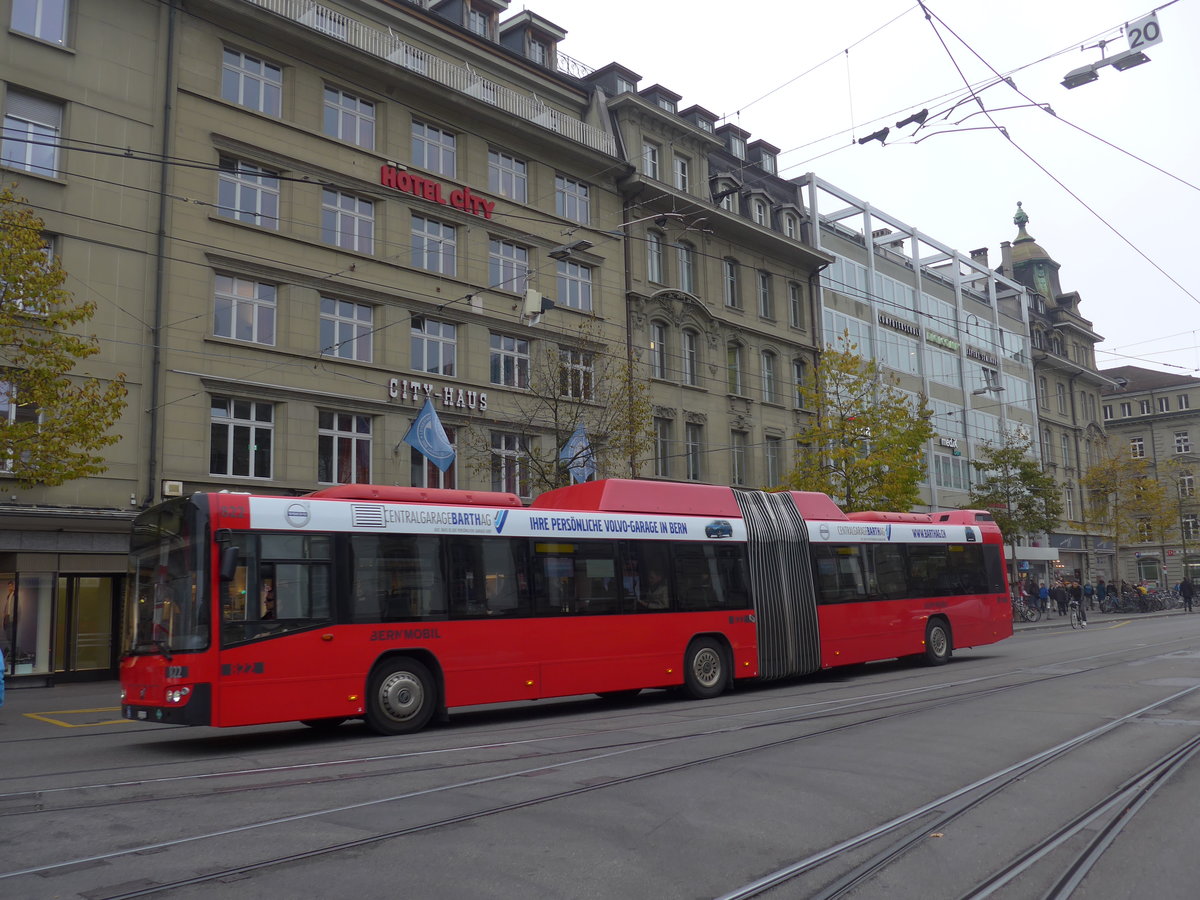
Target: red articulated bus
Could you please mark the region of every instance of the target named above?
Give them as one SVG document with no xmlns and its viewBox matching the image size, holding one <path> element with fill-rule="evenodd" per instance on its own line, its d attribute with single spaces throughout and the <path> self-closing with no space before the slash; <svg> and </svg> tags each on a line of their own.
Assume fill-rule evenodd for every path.
<svg viewBox="0 0 1200 900">
<path fill-rule="evenodd" d="M 121 670 L 123 716 L 132 720 L 227 727 L 293 721 L 322 727 L 361 717 L 379 734 L 412 733 L 453 707 L 573 695 L 632 696 L 642 689 L 682 687 L 693 698 L 714 698 L 740 679 L 781 679 L 836 666 L 904 656 L 944 664 L 954 649 L 994 643 L 1013 634 L 1000 531 L 987 512 L 843 514 L 825 494 L 737 490 L 720 486 L 606 479 L 547 492 L 527 508 L 512 494 L 360 485 L 337 486 L 296 498 L 211 492 L 167 501 L 139 515 L 134 523 Z"/>
</svg>

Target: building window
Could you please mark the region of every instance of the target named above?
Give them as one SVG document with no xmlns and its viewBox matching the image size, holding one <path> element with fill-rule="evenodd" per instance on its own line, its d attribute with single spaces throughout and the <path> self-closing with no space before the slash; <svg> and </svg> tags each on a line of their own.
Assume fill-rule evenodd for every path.
<svg viewBox="0 0 1200 900">
<path fill-rule="evenodd" d="M 322 240 L 326 243 L 344 249 L 366 254 L 373 253 L 374 223 L 374 211 L 373 202 L 350 194 L 325 188 L 322 192 Z"/>
<path fill-rule="evenodd" d="M 1181 526 L 1182 536 L 1185 540 L 1194 541 L 1200 538 L 1200 518 L 1195 513 L 1182 515 Z"/>
<path fill-rule="evenodd" d="M 1063 465 L 1070 467 L 1072 464 L 1073 455 L 1070 451 L 1070 434 L 1065 431 L 1060 434 L 1060 443 Z"/>
<path fill-rule="evenodd" d="M 1159 397 L 1157 400 L 1158 412 L 1170 412 L 1170 401 L 1169 397 Z"/>
<path fill-rule="evenodd" d="M 648 232 L 647 237 L 647 277 L 650 282 L 659 283 L 665 283 L 663 249 L 662 237 L 657 232 Z"/>
<path fill-rule="evenodd" d="M 1180 499 L 1185 499 L 1195 496 L 1195 487 L 1193 474 L 1186 472 L 1180 475 L 1178 483 L 1178 491 Z"/>
<path fill-rule="evenodd" d="M 642 163 L 642 172 L 648 177 L 655 179 L 659 179 L 659 149 L 657 145 L 647 142 L 643 144 Z"/>
<path fill-rule="evenodd" d="M 675 156 L 673 166 L 674 186 L 678 189 L 687 193 L 690 189 L 690 162 L 687 158 L 679 156 Z"/>
<path fill-rule="evenodd" d="M 1120 407 L 1121 417 L 1130 417 L 1132 414 L 1132 408 L 1131 403 L 1127 402 L 1121 402 Z"/>
<path fill-rule="evenodd" d="M 1185 394 L 1177 396 L 1177 408 L 1180 410 L 1185 410 L 1190 408 L 1190 402 L 1189 395 Z"/>
<path fill-rule="evenodd" d="M 527 340 L 493 332 L 490 336 L 490 381 L 494 384 L 523 389 L 528 388 L 531 362 L 529 344 Z"/>
<path fill-rule="evenodd" d="M 671 438 L 672 426 L 672 421 L 666 418 L 656 417 L 654 421 L 655 449 L 655 477 L 670 478 L 670 463 L 672 452 L 672 442 Z"/>
<path fill-rule="evenodd" d="M 223 54 L 222 81 L 222 99 L 274 117 L 279 117 L 281 113 L 282 81 L 282 71 L 281 67 L 257 57 L 226 47 Z"/>
<path fill-rule="evenodd" d="M 1147 399 L 1143 399 L 1139 401 L 1139 410 L 1141 415 L 1147 415 L 1151 413 L 1151 402 Z"/>
<path fill-rule="evenodd" d="M 731 190 L 722 196 L 719 203 L 720 208 L 726 211 L 736 214 L 738 210 L 739 194 L 737 190 Z M 722 192 L 729 189 L 723 188 Z"/>
<path fill-rule="evenodd" d="M 455 174 L 456 162 L 456 139 L 455 135 L 434 126 L 427 125 L 417 120 L 412 121 L 412 164 L 429 171 L 453 178 Z"/>
<path fill-rule="evenodd" d="M 695 273 L 695 248 L 689 242 L 680 242 L 676 247 L 676 255 L 678 267 L 679 286 L 680 290 L 694 294 L 696 293 Z"/>
<path fill-rule="evenodd" d="M 763 351 L 761 356 L 762 390 L 763 402 L 774 403 L 778 402 L 777 371 L 777 359 L 775 354 L 769 351 Z"/>
<path fill-rule="evenodd" d="M 63 104 L 9 89 L 5 97 L 2 143 L 0 141 L 0 164 L 35 174 L 53 177 L 58 176 L 58 147 L 62 126 Z"/>
<path fill-rule="evenodd" d="M 467 29 L 473 33 L 486 38 L 490 38 L 490 23 L 491 17 L 487 12 L 470 8 L 467 13 Z"/>
<path fill-rule="evenodd" d="M 732 431 L 730 436 L 731 440 L 730 447 L 730 458 L 731 484 L 740 486 L 748 483 L 747 461 L 746 457 L 747 447 L 747 433 L 740 431 Z"/>
<path fill-rule="evenodd" d="M 637 88 L 636 83 L 617 75 L 616 84 L 616 94 L 636 92 Z"/>
<path fill-rule="evenodd" d="M 324 96 L 324 114 L 323 125 L 325 134 L 340 140 L 368 149 L 374 149 L 375 121 L 375 104 L 348 92 L 326 86 Z"/>
<path fill-rule="evenodd" d="M 273 406 L 269 403 L 213 396 L 211 400 L 210 433 L 210 474 L 214 475 L 268 479 L 272 477 Z"/>
<path fill-rule="evenodd" d="M 700 423 L 685 423 L 685 435 L 684 450 L 686 469 L 686 479 L 693 481 L 700 481 L 702 477 L 703 427 Z"/>
<path fill-rule="evenodd" d="M 804 389 L 808 382 L 808 365 L 806 361 L 802 359 L 793 359 L 792 376 L 794 401 L 797 408 L 804 408 Z"/>
<path fill-rule="evenodd" d="M 681 355 L 682 369 L 682 377 L 685 384 L 695 387 L 698 383 L 699 373 L 699 333 L 692 329 L 684 329 L 682 333 L 682 351 Z"/>
<path fill-rule="evenodd" d="M 370 416 L 328 411 L 318 411 L 318 483 L 329 484 L 371 483 L 371 441 L 372 421 Z"/>
<path fill-rule="evenodd" d="M 739 159 L 746 159 L 746 144 L 744 139 L 739 136 L 731 134 L 729 144 L 730 152 Z"/>
<path fill-rule="evenodd" d="M 1038 376 L 1038 382 L 1039 404 L 1041 408 L 1049 409 L 1049 405 L 1048 384 L 1047 379 L 1043 376 Z"/>
<path fill-rule="evenodd" d="M 559 347 L 559 393 L 562 398 L 586 401 L 594 400 L 594 357 L 592 353 L 572 348 Z"/>
<path fill-rule="evenodd" d="M 1144 439 L 1141 437 L 1135 437 L 1130 439 L 1130 454 L 1131 458 L 1138 459 L 1145 457 Z"/>
<path fill-rule="evenodd" d="M 765 486 L 772 487 L 779 485 L 782 479 L 782 463 L 783 441 L 780 437 L 767 436 L 764 442 Z"/>
<path fill-rule="evenodd" d="M 217 274 L 215 280 L 214 331 L 215 336 L 268 345 L 275 345 L 276 305 L 276 285 L 222 274 Z"/>
<path fill-rule="evenodd" d="M 1153 521 L 1148 517 L 1140 517 L 1135 520 L 1136 530 L 1136 542 L 1147 542 L 1153 540 L 1154 535 L 1153 530 Z"/>
<path fill-rule="evenodd" d="M 456 470 L 457 455 L 444 472 L 413 446 L 410 450 L 410 484 L 415 487 L 442 489 L 453 489 L 457 487 Z M 445 434 L 451 446 L 452 451 L 456 451 L 456 430 L 451 427 L 444 427 Z"/>
<path fill-rule="evenodd" d="M 547 65 L 549 57 L 549 50 L 548 46 L 545 42 L 530 38 L 529 43 L 529 58 L 534 62 L 540 65 Z"/>
<path fill-rule="evenodd" d="M 1106 421 L 1113 419 L 1113 409 L 1111 405 L 1105 405 L 1102 407 L 1103 415 L 1103 419 Z"/>
<path fill-rule="evenodd" d="M 769 226 L 768 209 L 766 204 L 760 200 L 753 201 L 753 219 L 756 224 L 763 226 Z"/>
<path fill-rule="evenodd" d="M 774 319 L 774 309 L 771 274 L 759 271 L 757 274 L 758 296 L 759 314 L 761 318 Z"/>
<path fill-rule="evenodd" d="M 528 452 L 523 438 L 519 434 L 503 432 L 492 432 L 490 436 L 491 444 L 491 472 L 492 490 L 512 493 L 518 496 L 525 496 L 528 489 Z"/>
<path fill-rule="evenodd" d="M 415 371 L 449 377 L 456 377 L 456 367 L 457 327 L 452 324 L 424 317 L 417 317 L 412 320 L 411 333 L 411 365 Z"/>
<path fill-rule="evenodd" d="M 279 228 L 279 184 L 277 172 L 243 161 L 223 156 L 219 162 L 218 191 L 218 213 L 225 217 L 275 230 Z"/>
<path fill-rule="evenodd" d="M 13 383 L 0 381 L 0 424 L 11 426 L 17 425 L 36 424 L 40 421 L 40 411 L 36 403 L 22 403 L 16 396 L 16 388 Z M 13 457 L 0 456 L 0 472 L 11 472 L 13 468 Z"/>
<path fill-rule="evenodd" d="M 729 393 L 739 395 L 743 394 L 743 349 L 741 345 L 736 343 L 729 343 L 727 347 L 727 385 Z"/>
<path fill-rule="evenodd" d="M 799 224 L 796 216 L 789 213 L 783 216 L 783 220 L 784 232 L 787 237 L 794 239 L 799 239 Z"/>
<path fill-rule="evenodd" d="M 722 262 L 722 272 L 723 296 L 725 305 L 734 308 L 740 308 L 740 302 L 738 278 L 738 270 L 739 266 L 736 260 L 725 258 Z"/>
<path fill-rule="evenodd" d="M 557 175 L 555 180 L 556 190 L 556 213 L 560 216 L 579 223 L 586 224 L 590 222 L 590 210 L 589 189 L 588 185 L 561 175 Z"/>
<path fill-rule="evenodd" d="M 1185 453 L 1189 453 L 1191 449 L 1189 431 L 1178 431 L 1174 433 L 1175 453 L 1180 454 Z"/>
<path fill-rule="evenodd" d="M 528 249 L 509 242 L 492 239 L 489 245 L 489 286 L 494 289 L 520 293 L 524 293 L 527 288 L 528 268 Z"/>
<path fill-rule="evenodd" d="M 1067 412 L 1067 398 L 1065 386 L 1061 383 L 1056 383 L 1056 388 L 1058 411 L 1064 414 Z"/>
<path fill-rule="evenodd" d="M 673 113 L 677 113 L 677 107 L 675 101 L 662 97 L 658 97 L 656 103 L 658 107 L 668 112 Z"/>
<path fill-rule="evenodd" d="M 592 270 L 589 266 L 568 260 L 558 260 L 557 265 L 557 281 L 558 303 L 563 306 L 590 313 L 592 307 Z"/>
<path fill-rule="evenodd" d="M 488 176 L 489 190 L 493 193 L 523 204 L 527 201 L 527 162 L 498 151 L 488 151 Z"/>
<path fill-rule="evenodd" d="M 367 362 L 372 360 L 373 307 L 365 304 L 321 296 L 320 307 L 320 339 L 322 355 Z"/>
<path fill-rule="evenodd" d="M 1047 465 L 1054 465 L 1053 451 L 1052 446 L 1052 431 L 1045 427 L 1042 431 L 1042 451 L 1043 463 Z"/>
<path fill-rule="evenodd" d="M 412 255 L 412 266 L 448 276 L 456 276 L 456 230 L 454 226 L 420 216 L 413 216 L 411 237 Z"/>
<path fill-rule="evenodd" d="M 650 326 L 650 342 L 649 353 L 651 373 L 652 377 L 660 379 L 667 379 L 669 370 L 668 362 L 667 326 L 660 322 L 652 322 Z"/>
<path fill-rule="evenodd" d="M 13 0 L 11 23 L 12 30 L 27 35 L 55 44 L 62 45 L 66 43 L 68 0 Z"/>
<path fill-rule="evenodd" d="M 791 327 L 804 328 L 806 319 L 805 314 L 803 288 L 798 282 L 788 282 L 789 321 Z"/>
</svg>

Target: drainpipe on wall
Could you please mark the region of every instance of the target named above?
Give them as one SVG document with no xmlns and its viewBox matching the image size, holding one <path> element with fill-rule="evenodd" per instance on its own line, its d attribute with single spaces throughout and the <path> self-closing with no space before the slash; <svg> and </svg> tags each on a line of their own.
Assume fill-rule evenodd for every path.
<svg viewBox="0 0 1200 900">
<path fill-rule="evenodd" d="M 157 491 L 159 446 L 161 339 L 165 300 L 166 253 L 169 174 L 167 160 L 171 144 L 173 105 L 175 38 L 177 0 L 170 0 L 167 7 L 167 27 L 162 124 L 158 220 L 155 255 L 155 282 L 153 327 L 151 332 L 152 350 L 152 364 L 150 376 L 149 409 L 149 456 L 144 507 L 152 505 L 158 496 Z"/>
</svg>

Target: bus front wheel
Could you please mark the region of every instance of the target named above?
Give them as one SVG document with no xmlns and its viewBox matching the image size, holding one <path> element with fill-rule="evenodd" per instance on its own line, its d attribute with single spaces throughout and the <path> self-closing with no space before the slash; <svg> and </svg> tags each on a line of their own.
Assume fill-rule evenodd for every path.
<svg viewBox="0 0 1200 900">
<path fill-rule="evenodd" d="M 398 735 L 418 731 L 426 725 L 434 713 L 436 705 L 436 690 L 434 680 L 428 668 L 417 660 L 405 657 L 387 661 L 379 666 L 371 677 L 368 689 L 366 720 L 371 729 L 382 735 Z"/>
<path fill-rule="evenodd" d="M 952 651 L 951 637 L 949 627 L 946 620 L 939 618 L 929 620 L 926 631 L 924 661 L 927 665 L 934 666 L 943 665 L 949 661 Z"/>
<path fill-rule="evenodd" d="M 724 652 L 719 643 L 711 638 L 699 638 L 690 644 L 685 655 L 684 670 L 685 688 L 689 696 L 695 699 L 709 699 L 719 696 L 725 689 L 727 676 Z"/>
</svg>

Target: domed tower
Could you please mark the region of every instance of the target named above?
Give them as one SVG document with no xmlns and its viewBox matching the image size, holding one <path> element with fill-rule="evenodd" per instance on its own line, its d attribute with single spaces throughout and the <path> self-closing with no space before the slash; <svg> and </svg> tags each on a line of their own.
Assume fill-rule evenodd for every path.
<svg viewBox="0 0 1200 900">
<path fill-rule="evenodd" d="M 1062 292 L 1059 280 L 1059 264 L 1027 233 L 1026 226 L 1030 218 L 1022 207 L 1022 202 L 1017 202 L 1018 208 L 1013 220 L 1019 229 L 1018 235 L 1005 254 L 1006 269 L 1013 278 L 1042 295 L 1045 301 L 1050 302 Z"/>
</svg>

